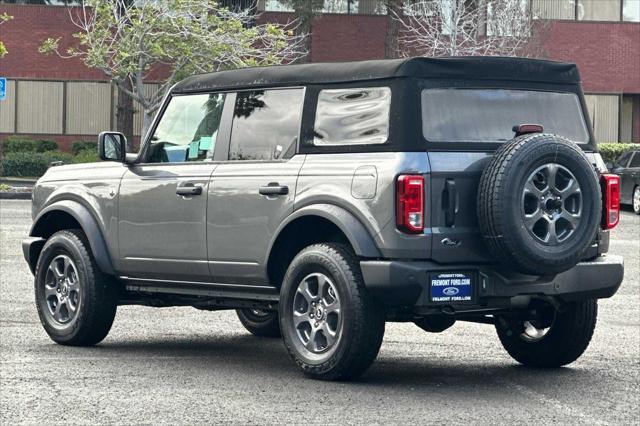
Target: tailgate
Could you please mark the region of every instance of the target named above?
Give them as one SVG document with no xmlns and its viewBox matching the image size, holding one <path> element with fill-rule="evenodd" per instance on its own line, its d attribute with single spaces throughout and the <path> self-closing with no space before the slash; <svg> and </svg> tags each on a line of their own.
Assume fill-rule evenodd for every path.
<svg viewBox="0 0 640 426">
<path fill-rule="evenodd" d="M 491 260 L 484 245 L 478 226 L 476 202 L 478 185 L 482 171 L 490 158 L 489 154 L 481 152 L 429 152 L 428 156 L 431 169 L 430 184 L 430 194 L 427 194 L 432 237 L 432 259 L 440 263 L 482 262 Z"/>
</svg>

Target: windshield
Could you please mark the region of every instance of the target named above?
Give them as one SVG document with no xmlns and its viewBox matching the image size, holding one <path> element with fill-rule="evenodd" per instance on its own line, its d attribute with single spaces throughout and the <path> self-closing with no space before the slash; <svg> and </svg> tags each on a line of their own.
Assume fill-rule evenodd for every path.
<svg viewBox="0 0 640 426">
<path fill-rule="evenodd" d="M 578 97 L 575 93 L 566 93 L 501 89 L 427 89 L 422 91 L 422 113 L 423 133 L 426 140 L 433 142 L 506 142 L 514 137 L 513 126 L 521 124 L 539 124 L 543 126 L 544 132 L 558 134 L 576 142 L 589 142 L 589 136 Z"/>
</svg>

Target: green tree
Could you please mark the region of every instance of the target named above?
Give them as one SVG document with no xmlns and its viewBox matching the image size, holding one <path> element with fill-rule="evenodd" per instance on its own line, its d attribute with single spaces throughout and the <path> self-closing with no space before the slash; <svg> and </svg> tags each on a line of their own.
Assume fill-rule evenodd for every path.
<svg viewBox="0 0 640 426">
<path fill-rule="evenodd" d="M 1 13 L 0 16 L 0 25 L 1 25 L 7 22 L 12 19 L 13 19 L 13 17 L 5 13 Z M 0 58 L 4 57 L 8 52 L 3 42 L 0 39 Z"/>
<path fill-rule="evenodd" d="M 77 40 L 77 45 L 63 51 L 60 47 L 60 38 L 48 38 L 41 44 L 40 53 L 54 53 L 64 58 L 81 58 L 88 67 L 99 69 L 116 84 L 120 91 L 139 103 L 144 111 L 144 133 L 167 90 L 176 82 L 191 74 L 251 66 L 268 65 L 294 61 L 305 54 L 302 38 L 286 27 L 271 23 L 256 25 L 250 11 L 233 11 L 219 6 L 217 2 L 205 0 L 138 0 L 134 2 L 127 0 L 86 0 L 81 7 L 71 12 L 72 21 L 80 30 L 73 35 Z M 144 82 L 151 81 L 150 72 L 160 69 L 169 71 L 158 90 L 149 91 Z"/>
<path fill-rule="evenodd" d="M 321 13 L 324 4 L 324 0 L 283 0 L 284 5 L 288 6 L 289 8 L 293 9 L 297 24 L 295 28 L 296 35 L 297 35 L 302 43 L 302 49 L 305 53 L 302 57 L 298 59 L 298 62 L 308 62 L 309 60 L 308 54 L 311 50 L 311 35 L 313 23 L 317 16 Z"/>
</svg>

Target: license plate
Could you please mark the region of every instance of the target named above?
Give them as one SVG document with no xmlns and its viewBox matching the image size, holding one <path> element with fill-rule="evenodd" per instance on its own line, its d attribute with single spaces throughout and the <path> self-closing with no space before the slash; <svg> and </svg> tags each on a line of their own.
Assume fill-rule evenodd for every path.
<svg viewBox="0 0 640 426">
<path fill-rule="evenodd" d="M 464 303 L 473 301 L 473 274 L 456 272 L 456 273 L 447 272 L 430 275 L 430 289 L 431 301 L 435 303 Z"/>
</svg>

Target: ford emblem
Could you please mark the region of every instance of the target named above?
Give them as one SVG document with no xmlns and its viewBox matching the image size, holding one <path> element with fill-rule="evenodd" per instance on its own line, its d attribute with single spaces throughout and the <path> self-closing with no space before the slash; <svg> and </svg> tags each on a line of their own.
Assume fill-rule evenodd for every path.
<svg viewBox="0 0 640 426">
<path fill-rule="evenodd" d="M 442 290 L 443 294 L 447 295 L 448 296 L 453 296 L 459 293 L 459 289 L 455 287 L 448 287 Z"/>
</svg>

